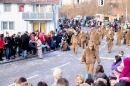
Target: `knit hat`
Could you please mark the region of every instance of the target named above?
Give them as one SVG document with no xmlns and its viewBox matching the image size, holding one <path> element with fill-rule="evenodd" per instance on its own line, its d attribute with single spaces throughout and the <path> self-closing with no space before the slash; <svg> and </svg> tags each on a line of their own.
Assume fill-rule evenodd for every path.
<svg viewBox="0 0 130 86">
<path fill-rule="evenodd" d="M 85 80 L 88 79 L 90 79 L 94 77 L 90 74 L 86 74 L 85 78 Z"/>
<path fill-rule="evenodd" d="M 62 78 L 62 70 L 59 68 L 55 68 L 57 69 L 54 69 L 53 73 L 53 77 L 57 79 Z"/>
<path fill-rule="evenodd" d="M 8 35 L 9 34 L 6 30 L 6 35 Z"/>
</svg>

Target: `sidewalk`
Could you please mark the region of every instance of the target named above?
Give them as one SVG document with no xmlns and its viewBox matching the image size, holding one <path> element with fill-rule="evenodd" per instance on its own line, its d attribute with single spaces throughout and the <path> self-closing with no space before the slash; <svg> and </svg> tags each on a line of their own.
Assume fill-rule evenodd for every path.
<svg viewBox="0 0 130 86">
<path fill-rule="evenodd" d="M 32 55 L 27 55 L 27 58 L 21 57 L 23 56 L 17 57 L 16 55 L 15 59 L 12 59 L 8 61 L 7 61 L 4 56 L 3 59 L 5 60 L 1 61 L 0 60 L 0 64 L 2 64 L 14 62 L 24 60 L 33 58 L 37 58 L 38 55 L 34 55 L 30 54 Z M 45 51 L 43 54 L 43 55 L 48 53 L 55 52 L 53 51 L 55 50 L 49 50 L 51 51 Z M 60 50 L 59 48 L 57 49 L 55 51 Z"/>
</svg>

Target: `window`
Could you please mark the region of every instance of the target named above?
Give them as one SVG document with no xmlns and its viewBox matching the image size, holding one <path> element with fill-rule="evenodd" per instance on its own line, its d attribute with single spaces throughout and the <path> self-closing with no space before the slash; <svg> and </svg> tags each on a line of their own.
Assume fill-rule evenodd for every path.
<svg viewBox="0 0 130 86">
<path fill-rule="evenodd" d="M 13 30 L 14 28 L 14 23 L 13 22 L 9 22 L 9 30 Z"/>
<path fill-rule="evenodd" d="M 33 12 L 39 12 L 39 4 L 35 4 L 34 6 L 33 4 Z"/>
<path fill-rule="evenodd" d="M 4 30 L 7 29 L 7 22 L 3 22 L 3 28 Z"/>
<path fill-rule="evenodd" d="M 19 12 L 24 12 L 24 5 L 19 5 Z"/>
<path fill-rule="evenodd" d="M 5 30 L 14 30 L 14 22 L 2 22 L 2 29 Z"/>
<path fill-rule="evenodd" d="M 11 10 L 11 4 L 4 4 L 4 11 L 6 12 L 10 12 Z"/>
</svg>

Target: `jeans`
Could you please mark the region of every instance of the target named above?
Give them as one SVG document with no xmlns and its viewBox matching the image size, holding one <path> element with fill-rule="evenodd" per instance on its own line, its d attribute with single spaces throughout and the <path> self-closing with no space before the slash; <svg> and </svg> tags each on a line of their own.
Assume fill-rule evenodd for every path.
<svg viewBox="0 0 130 86">
<path fill-rule="evenodd" d="M 27 56 L 27 50 L 22 50 L 22 56 L 25 57 Z"/>
<path fill-rule="evenodd" d="M 16 50 L 17 55 L 21 56 L 20 55 L 20 47 L 18 46 L 17 45 Z"/>
<path fill-rule="evenodd" d="M 8 59 L 9 60 L 11 56 L 11 48 L 6 48 L 6 59 Z"/>
</svg>

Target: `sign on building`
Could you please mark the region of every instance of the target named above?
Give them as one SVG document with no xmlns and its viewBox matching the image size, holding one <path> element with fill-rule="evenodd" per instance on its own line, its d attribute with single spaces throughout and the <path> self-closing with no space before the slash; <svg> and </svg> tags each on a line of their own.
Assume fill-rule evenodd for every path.
<svg viewBox="0 0 130 86">
<path fill-rule="evenodd" d="M 98 0 L 98 6 L 104 6 L 104 0 Z"/>
</svg>

